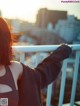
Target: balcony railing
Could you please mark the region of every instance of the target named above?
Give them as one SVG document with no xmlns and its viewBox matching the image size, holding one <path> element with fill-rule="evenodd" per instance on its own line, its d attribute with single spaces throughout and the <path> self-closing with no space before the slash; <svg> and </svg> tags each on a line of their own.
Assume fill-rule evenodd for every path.
<svg viewBox="0 0 80 106">
<path fill-rule="evenodd" d="M 73 81 L 71 94 L 70 105 L 71 106 L 75 105 L 74 104 L 75 99 L 76 87 L 77 83 L 78 71 L 79 66 L 80 52 L 80 44 L 75 44 L 77 45 L 68 45 L 73 49 L 71 50 L 75 51 L 75 57 L 73 59 L 69 58 L 63 61 L 62 71 L 61 84 L 60 90 L 59 101 L 58 106 L 62 106 L 63 105 L 64 93 L 66 81 L 66 69 L 68 68 L 67 64 L 69 63 L 73 63 L 74 64 L 74 68 Z M 21 60 L 24 64 L 25 57 L 25 53 L 28 52 L 46 52 L 53 51 L 58 47 L 60 46 L 58 45 L 40 45 L 42 46 L 38 45 L 40 46 L 13 46 L 13 49 L 17 52 L 22 52 L 22 54 L 20 56 L 20 62 Z M 47 91 L 47 95 L 46 106 L 51 106 L 51 102 L 52 90 L 52 84 L 51 84 L 49 85 L 48 86 Z"/>
</svg>

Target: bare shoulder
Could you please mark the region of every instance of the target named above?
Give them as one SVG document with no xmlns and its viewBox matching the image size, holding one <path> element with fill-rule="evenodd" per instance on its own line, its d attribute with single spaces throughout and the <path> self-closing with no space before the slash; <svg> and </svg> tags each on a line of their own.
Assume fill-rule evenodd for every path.
<svg viewBox="0 0 80 106">
<path fill-rule="evenodd" d="M 16 68 L 22 69 L 23 68 L 21 63 L 17 61 L 11 61 L 12 66 Z"/>
<path fill-rule="evenodd" d="M 14 81 L 15 81 L 16 89 L 18 89 L 17 83 L 18 79 L 20 79 L 22 75 L 23 71 L 23 67 L 21 63 L 17 61 L 11 61 L 11 65 L 9 65 L 9 67 L 13 75 Z"/>
<path fill-rule="evenodd" d="M 23 67 L 21 63 L 17 61 L 11 61 L 11 68 L 15 70 L 20 73 L 22 73 L 23 69 Z"/>
</svg>

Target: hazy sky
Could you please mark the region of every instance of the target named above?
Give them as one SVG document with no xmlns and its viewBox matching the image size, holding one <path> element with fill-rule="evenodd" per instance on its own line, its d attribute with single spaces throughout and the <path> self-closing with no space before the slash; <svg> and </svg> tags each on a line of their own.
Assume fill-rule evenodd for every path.
<svg viewBox="0 0 80 106">
<path fill-rule="evenodd" d="M 61 3 L 61 0 L 0 0 L 0 10 L 2 11 L 2 15 L 5 17 L 12 18 L 18 18 L 28 20 L 28 21 L 35 22 L 37 11 L 38 13 L 39 8 L 44 8 L 42 7 L 46 8 L 45 7 L 51 10 L 64 10 L 68 11 L 68 14 L 74 15 L 78 17 L 80 20 L 80 3 Z"/>
</svg>

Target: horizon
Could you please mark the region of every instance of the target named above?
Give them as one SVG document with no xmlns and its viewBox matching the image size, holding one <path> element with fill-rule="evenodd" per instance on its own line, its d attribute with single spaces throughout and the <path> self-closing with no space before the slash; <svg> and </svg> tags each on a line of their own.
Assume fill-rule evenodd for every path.
<svg viewBox="0 0 80 106">
<path fill-rule="evenodd" d="M 6 0 L 6 4 L 4 0 L 0 0 L 0 9 L 2 13 L 2 16 L 6 18 L 13 19 L 11 18 L 16 18 L 30 22 L 34 23 L 36 20 L 36 16 L 38 12 L 39 9 L 42 8 L 47 8 L 49 10 L 56 10 L 63 11 L 67 11 L 68 14 L 66 15 L 73 15 L 79 19 L 80 19 L 80 15 L 79 13 L 80 7 L 80 3 L 61 3 L 61 0 L 54 0 L 56 1 L 50 0 L 34 0 L 33 4 L 31 0 L 27 1 L 29 0 Z"/>
</svg>

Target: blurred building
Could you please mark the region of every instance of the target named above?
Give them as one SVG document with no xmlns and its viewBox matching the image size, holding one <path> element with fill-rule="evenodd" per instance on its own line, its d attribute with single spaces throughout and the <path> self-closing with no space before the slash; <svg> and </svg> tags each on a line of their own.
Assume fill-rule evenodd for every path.
<svg viewBox="0 0 80 106">
<path fill-rule="evenodd" d="M 48 24 L 48 23 L 52 23 L 54 27 L 55 25 L 56 24 L 58 20 L 62 19 L 66 19 L 67 17 L 67 11 L 61 11 L 53 10 L 49 10 L 45 8 L 43 8 L 39 10 L 37 16 L 36 22 L 37 26 L 41 27 L 42 28 L 46 28 Z"/>
<path fill-rule="evenodd" d="M 29 44 L 36 44 L 36 40 L 29 36 L 30 35 L 25 35 L 23 33 L 21 37 L 20 35 L 19 42 L 23 42 Z"/>
<path fill-rule="evenodd" d="M 30 31 L 34 26 L 33 24 L 26 21 L 23 21 L 21 24 L 20 30 L 22 30 L 20 31 L 25 33 Z"/>
<path fill-rule="evenodd" d="M 63 39 L 56 34 L 51 32 L 46 29 L 37 27 L 36 27 L 32 29 L 31 32 L 31 36 L 35 38 L 37 43 L 38 44 L 43 45 L 50 44 L 48 45 L 52 44 L 56 44 L 65 43 Z"/>
<path fill-rule="evenodd" d="M 11 26 L 12 24 L 12 32 L 15 33 L 20 33 L 21 31 L 20 32 L 21 21 L 18 19 L 12 19 Z"/>
<path fill-rule="evenodd" d="M 43 53 L 37 53 L 33 55 L 29 56 L 31 57 L 26 59 L 28 60 L 25 61 L 25 65 L 26 64 L 31 67 L 34 68 L 44 59 L 48 56 L 48 53 L 44 52 L 45 53 L 41 52 Z M 34 60 L 35 60 L 35 61 L 34 62 Z"/>
<path fill-rule="evenodd" d="M 55 28 L 55 33 L 57 34 L 67 42 L 70 43 L 74 43 L 76 41 L 80 40 L 78 36 L 79 36 L 80 32 L 80 20 L 79 20 L 75 17 L 71 15 L 72 16 L 68 16 L 67 19 L 68 20 L 59 20 L 56 25 Z M 80 41 L 79 42 L 80 44 Z"/>
</svg>

